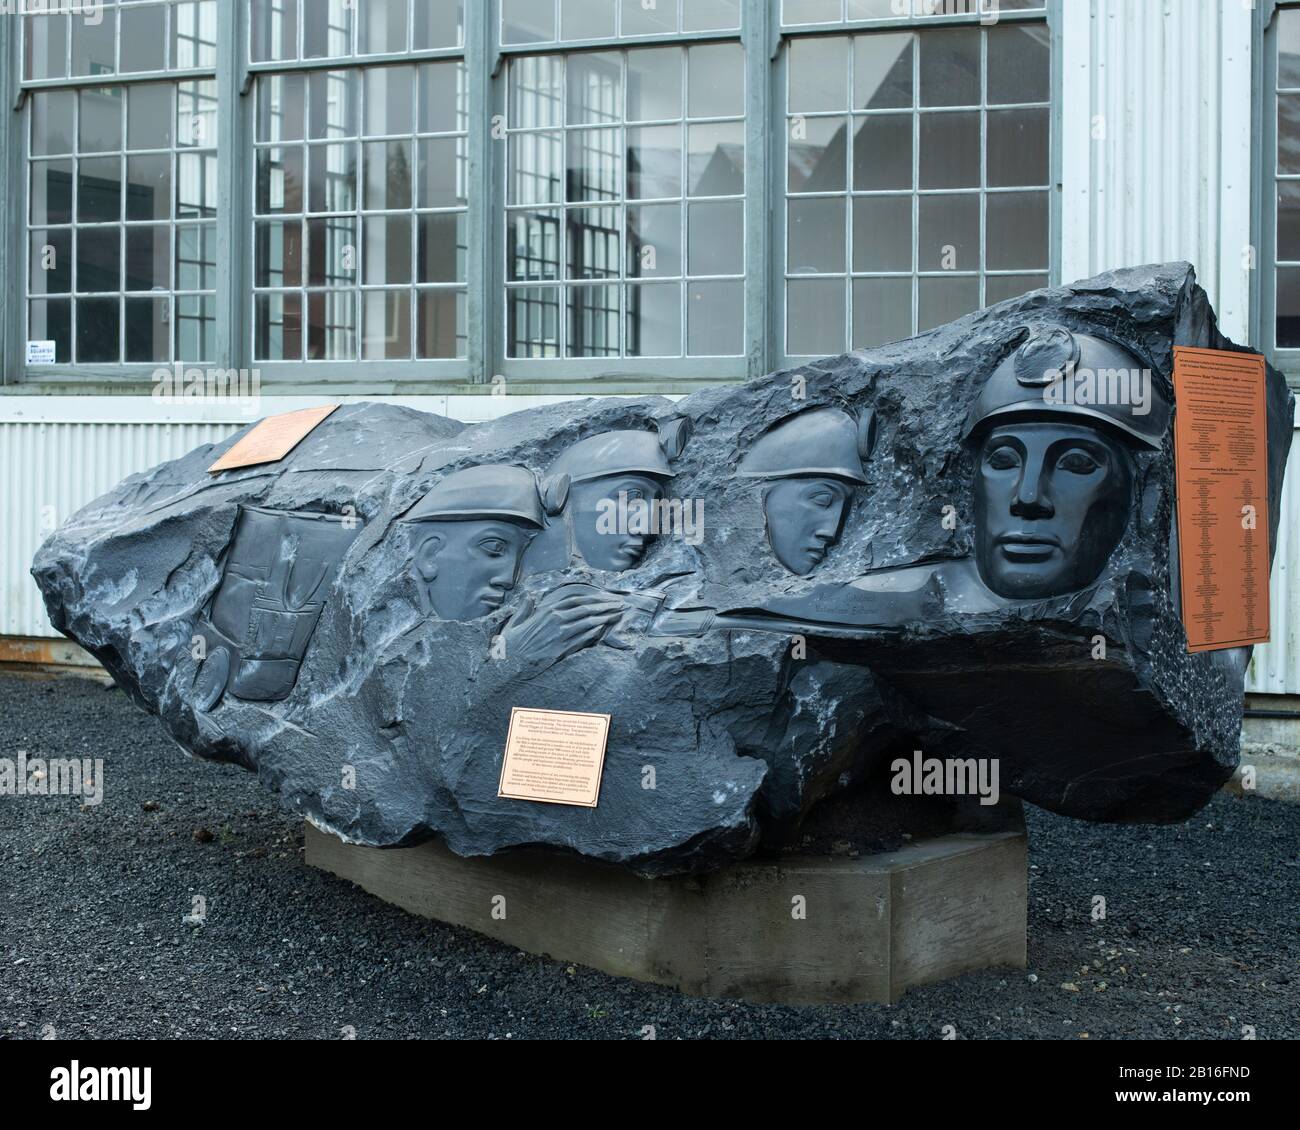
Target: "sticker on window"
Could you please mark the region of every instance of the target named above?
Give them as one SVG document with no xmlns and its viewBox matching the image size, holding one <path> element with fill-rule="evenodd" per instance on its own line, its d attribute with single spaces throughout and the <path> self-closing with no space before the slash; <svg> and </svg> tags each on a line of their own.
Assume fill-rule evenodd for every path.
<svg viewBox="0 0 1300 1130">
<path fill-rule="evenodd" d="M 56 343 L 52 340 L 33 340 L 27 342 L 26 362 L 30 365 L 47 364 L 54 364 L 56 360 Z"/>
</svg>

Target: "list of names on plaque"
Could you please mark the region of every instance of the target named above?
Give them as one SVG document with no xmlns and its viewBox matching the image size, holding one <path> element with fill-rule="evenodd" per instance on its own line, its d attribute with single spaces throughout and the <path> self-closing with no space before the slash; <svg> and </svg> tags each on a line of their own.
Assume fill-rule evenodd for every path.
<svg viewBox="0 0 1300 1130">
<path fill-rule="evenodd" d="M 1261 355 L 1176 346 L 1174 372 L 1176 411 L 1175 431 L 1182 615 L 1190 652 L 1213 650 L 1268 642 L 1269 634 L 1269 536 L 1265 362 Z"/>
<path fill-rule="evenodd" d="M 498 792 L 501 797 L 552 803 L 596 807 L 611 715 L 513 707 Z"/>
</svg>

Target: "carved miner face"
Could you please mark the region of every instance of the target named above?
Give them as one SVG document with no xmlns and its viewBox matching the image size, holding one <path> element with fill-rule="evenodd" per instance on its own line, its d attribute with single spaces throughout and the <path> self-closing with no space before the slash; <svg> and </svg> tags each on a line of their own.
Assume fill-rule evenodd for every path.
<svg viewBox="0 0 1300 1130">
<path fill-rule="evenodd" d="M 690 435 L 690 421 L 683 416 L 658 420 L 653 428 L 611 430 L 586 437 L 568 446 L 550 466 L 547 483 L 567 483 L 567 498 L 563 505 L 563 528 L 546 532 L 529 552 L 528 567 L 537 571 L 566 567 L 574 553 L 593 569 L 620 572 L 639 564 L 654 535 L 661 532 L 651 520 L 655 503 L 663 498 L 674 475 L 672 463 L 681 453 Z"/>
<path fill-rule="evenodd" d="M 867 482 L 863 465 L 874 443 L 874 414 L 868 410 L 857 418 L 837 408 L 818 408 L 802 411 L 781 421 L 761 435 L 739 465 L 739 476 L 768 480 L 761 493 L 768 542 L 776 559 L 790 572 L 803 577 L 817 567 L 840 537 L 854 488 Z"/>
<path fill-rule="evenodd" d="M 534 535 L 545 527 L 546 521 L 537 481 L 531 471 L 521 467 L 502 464 L 483 464 L 455 471 L 438 482 L 406 515 L 414 555 L 412 567 L 436 616 L 449 620 L 471 620 L 499 608 L 517 580 L 522 555 Z"/>
<path fill-rule="evenodd" d="M 576 548 L 588 565 L 595 569 L 621 571 L 631 568 L 640 561 L 655 533 L 650 524 L 653 503 L 664 497 L 664 483 L 660 478 L 629 473 L 612 475 L 575 483 L 571 486 L 567 504 L 567 517 L 571 524 Z"/>
<path fill-rule="evenodd" d="M 981 578 L 993 592 L 1010 599 L 1037 599 L 1075 592 L 1092 583 L 1105 567 L 1127 524 L 1131 504 L 1132 458 L 1124 446 L 1096 428 L 1067 422 L 1022 420 L 1003 424 L 990 430 L 980 448 L 974 484 L 977 564 Z"/>
<path fill-rule="evenodd" d="M 825 557 L 829 549 L 838 540 L 849 505 L 851 487 L 842 480 L 826 477 L 780 479 L 765 489 L 763 500 L 769 543 L 778 561 L 791 572 L 801 576 L 810 573 Z"/>
<path fill-rule="evenodd" d="M 449 521 L 420 522 L 417 537 L 422 538 L 416 551 L 415 568 L 426 589 L 430 603 L 439 618 L 449 620 L 470 620 L 486 615 L 500 607 L 515 583 L 522 554 L 535 531 L 507 520 L 475 521 Z"/>
</svg>

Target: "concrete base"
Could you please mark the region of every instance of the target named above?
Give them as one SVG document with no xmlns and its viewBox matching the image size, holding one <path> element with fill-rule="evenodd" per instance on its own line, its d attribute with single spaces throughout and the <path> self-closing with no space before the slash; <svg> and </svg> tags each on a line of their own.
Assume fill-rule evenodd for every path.
<svg viewBox="0 0 1300 1130">
<path fill-rule="evenodd" d="M 1274 745 L 1293 752 L 1300 751 L 1300 695 L 1266 695 L 1248 694 L 1245 701 L 1246 713 L 1243 719 L 1242 734 L 1242 746 Z"/>
<path fill-rule="evenodd" d="M 1295 747 L 1266 744 L 1250 744 L 1243 742 L 1240 766 L 1223 789 L 1237 796 L 1249 797 L 1255 796 L 1292 803 L 1300 803 L 1300 753 Z"/>
<path fill-rule="evenodd" d="M 41 676 L 55 676 L 68 675 L 96 680 L 107 684 L 112 682 L 111 677 L 92 655 L 73 642 L 62 638 L 49 638 L 6 636 L 0 635 L 0 672 Z"/>
<path fill-rule="evenodd" d="M 784 1004 L 894 1002 L 910 987 L 993 966 L 1026 966 L 1027 848 L 1023 831 L 947 835 L 887 853 L 856 858 L 788 856 L 749 861 L 701 878 L 646 879 L 573 857 L 527 851 L 488 859 L 461 859 L 436 841 L 404 850 L 350 846 L 308 824 L 305 829 L 306 861 L 416 914 L 463 926 L 520 949 L 627 977 L 673 986 L 688 994 Z"/>
</svg>

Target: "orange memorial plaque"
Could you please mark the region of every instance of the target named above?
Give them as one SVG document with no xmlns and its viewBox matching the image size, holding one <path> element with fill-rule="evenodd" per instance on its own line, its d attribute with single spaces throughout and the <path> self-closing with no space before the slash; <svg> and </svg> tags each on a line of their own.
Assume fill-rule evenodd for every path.
<svg viewBox="0 0 1300 1130">
<path fill-rule="evenodd" d="M 209 473 L 279 461 L 283 458 L 324 419 L 336 409 L 339 405 L 325 405 L 268 417 L 260 421 L 245 435 L 208 468 Z"/>
<path fill-rule="evenodd" d="M 596 808 L 611 715 L 513 707 L 498 791 L 499 797 Z"/>
<path fill-rule="evenodd" d="M 1269 533 L 1265 361 L 1256 354 L 1175 346 L 1174 380 L 1176 401 L 1175 440 L 1182 617 L 1191 653 L 1265 643 L 1269 640 Z"/>
</svg>

